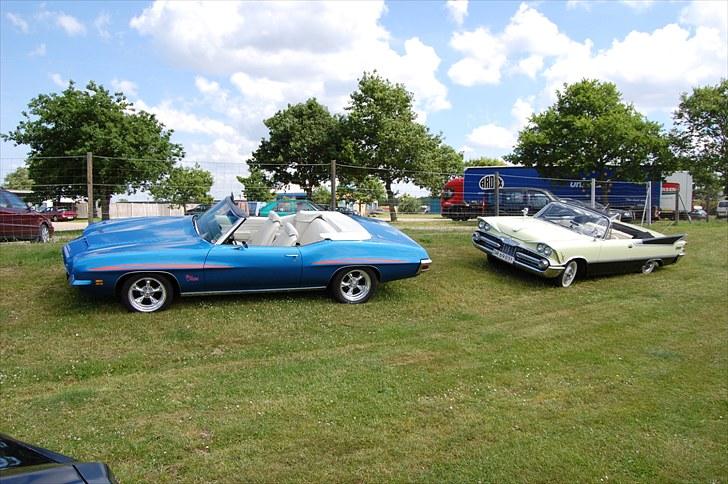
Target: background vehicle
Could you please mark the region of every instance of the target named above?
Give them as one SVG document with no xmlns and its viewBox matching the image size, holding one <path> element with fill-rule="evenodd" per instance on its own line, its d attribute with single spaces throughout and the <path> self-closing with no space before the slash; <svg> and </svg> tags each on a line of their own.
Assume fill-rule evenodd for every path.
<svg viewBox="0 0 728 484">
<path fill-rule="evenodd" d="M 444 185 L 441 197 L 442 216 L 456 220 L 465 220 L 481 215 L 490 215 L 489 208 L 492 204 L 492 193 L 495 189 L 495 172 L 499 175 L 499 189 L 514 188 L 527 188 L 547 191 L 557 198 L 566 198 L 589 202 L 591 198 L 591 184 L 588 180 L 578 181 L 545 178 L 536 168 L 524 167 L 502 166 L 500 167 L 470 167 L 465 169 L 464 176 L 451 179 Z M 646 196 L 645 185 L 619 182 L 604 183 L 596 182 L 596 201 L 606 205 L 604 192 L 607 192 L 606 200 L 610 209 L 629 211 L 633 217 L 639 217 L 643 209 Z M 684 201 L 685 207 L 690 207 L 692 203 L 692 179 L 687 172 L 677 172 L 665 178 L 673 185 L 665 184 L 668 188 L 664 196 L 660 181 L 653 181 L 651 194 L 653 209 L 659 208 L 661 204 L 668 205 L 670 200 L 660 198 L 669 196 L 670 189 L 679 191 L 681 199 L 680 210 Z M 671 206 L 663 211 L 674 211 L 674 194 Z M 584 178 L 598 177 L 594 174 L 586 174 Z"/>
<path fill-rule="evenodd" d="M 44 215 L 33 210 L 29 207 L 16 195 L 4 189 L 0 189 L 0 240 L 27 240 L 39 242 L 46 242 L 50 241 L 54 231 L 51 221 Z"/>
<path fill-rule="evenodd" d="M 51 483 L 56 484 L 83 484 L 87 483 L 100 484 L 113 484 L 117 482 L 111 471 L 107 465 L 99 462 L 89 463 L 79 462 L 71 458 L 45 449 L 22 442 L 0 433 L 0 482 L 7 484 Z"/>
<path fill-rule="evenodd" d="M 41 213 L 53 221 L 68 221 L 73 220 L 77 217 L 77 213 L 73 210 L 61 207 L 47 207 L 40 210 L 39 213 Z"/>
<path fill-rule="evenodd" d="M 209 204 L 201 204 L 187 211 L 186 210 L 185 215 L 190 215 L 201 214 L 208 210 L 212 206 Z"/>
<path fill-rule="evenodd" d="M 500 215 L 521 215 L 524 208 L 528 208 L 529 214 L 534 214 L 550 202 L 558 200 L 556 196 L 548 190 L 524 187 L 504 187 L 499 190 L 499 205 Z M 478 202 L 471 202 L 465 205 L 459 205 L 452 200 L 464 200 L 464 196 L 451 189 L 452 196 L 448 199 L 444 190 L 441 203 L 442 211 L 442 216 L 458 220 L 466 220 L 481 215 L 495 215 L 495 191 L 490 191 L 483 193 Z M 461 185 L 457 181 L 454 186 Z"/>
<path fill-rule="evenodd" d="M 594 206 L 592 207 L 590 202 L 586 202 L 579 200 L 575 200 L 567 198 L 561 198 L 560 200 L 568 203 L 582 206 L 586 208 L 593 208 L 606 214 L 611 218 L 626 222 L 631 222 L 633 219 L 633 212 L 628 209 L 616 209 L 605 206 L 598 202 L 594 202 Z"/>
<path fill-rule="evenodd" d="M 258 210 L 258 216 L 263 217 L 267 217 L 271 211 L 275 211 L 280 216 L 290 215 L 302 210 L 307 211 L 318 211 L 319 207 L 309 200 L 293 199 L 282 199 L 273 201 Z"/>
<path fill-rule="evenodd" d="M 721 218 L 728 217 L 728 200 L 721 200 L 720 202 L 719 200 L 716 210 L 716 214 L 718 218 Z"/>
</svg>

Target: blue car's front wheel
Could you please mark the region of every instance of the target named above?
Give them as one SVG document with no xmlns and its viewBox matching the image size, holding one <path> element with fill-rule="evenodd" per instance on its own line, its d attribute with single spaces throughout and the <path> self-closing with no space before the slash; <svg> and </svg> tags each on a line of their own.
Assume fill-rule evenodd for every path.
<svg viewBox="0 0 728 484">
<path fill-rule="evenodd" d="M 148 313 L 163 310 L 171 303 L 174 297 L 174 289 L 166 276 L 158 274 L 134 274 L 125 281 L 120 292 L 120 296 L 123 304 L 131 311 Z"/>
<path fill-rule="evenodd" d="M 377 284 L 377 277 L 371 269 L 367 268 L 347 268 L 338 272 L 332 281 L 330 288 L 333 295 L 339 302 L 347 304 L 359 304 L 368 301 L 372 296 L 376 290 Z"/>
</svg>

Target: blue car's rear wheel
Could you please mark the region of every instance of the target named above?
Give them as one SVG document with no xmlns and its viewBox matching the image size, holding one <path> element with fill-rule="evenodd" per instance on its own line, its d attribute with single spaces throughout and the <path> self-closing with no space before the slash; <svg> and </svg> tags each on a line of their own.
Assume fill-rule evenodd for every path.
<svg viewBox="0 0 728 484">
<path fill-rule="evenodd" d="M 332 281 L 330 288 L 334 297 L 341 303 L 350 304 L 359 304 L 368 301 L 372 296 L 376 290 L 378 280 L 372 270 L 368 268 L 347 268 L 338 272 Z"/>
<path fill-rule="evenodd" d="M 158 274 L 135 274 L 128 278 L 124 283 L 120 292 L 120 296 L 123 304 L 131 311 L 148 313 L 163 310 L 171 303 L 174 297 L 174 289 L 166 276 Z"/>
</svg>

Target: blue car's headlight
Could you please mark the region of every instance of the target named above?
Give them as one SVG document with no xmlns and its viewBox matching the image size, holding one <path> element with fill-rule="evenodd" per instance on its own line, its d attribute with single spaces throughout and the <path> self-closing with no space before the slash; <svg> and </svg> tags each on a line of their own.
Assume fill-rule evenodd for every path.
<svg viewBox="0 0 728 484">
<path fill-rule="evenodd" d="M 538 243 L 537 246 L 537 252 L 547 257 L 551 255 L 553 251 L 552 248 L 547 245 L 542 243 Z"/>
</svg>

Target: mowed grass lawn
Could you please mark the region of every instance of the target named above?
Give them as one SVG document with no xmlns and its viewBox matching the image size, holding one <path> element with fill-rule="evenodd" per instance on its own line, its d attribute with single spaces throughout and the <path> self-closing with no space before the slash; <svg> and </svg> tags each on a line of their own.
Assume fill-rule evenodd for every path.
<svg viewBox="0 0 728 484">
<path fill-rule="evenodd" d="M 639 274 L 579 281 L 567 290 L 502 266 L 491 266 L 470 244 L 470 224 L 403 224 L 405 230 L 427 248 L 434 262 L 432 270 L 418 278 L 386 284 L 367 305 L 338 305 L 323 294 L 275 295 L 185 299 L 158 315 L 126 313 L 114 300 L 89 300 L 66 285 L 58 242 L 49 245 L 9 244 L 0 245 L 0 327 L 1 432 L 83 459 L 106 461 L 122 482 L 371 482 L 394 481 L 447 482 L 657 482 L 661 481 L 724 482 L 728 481 L 728 224 L 658 225 L 659 231 L 689 233 L 688 255 L 679 263 L 647 276 Z"/>
</svg>

